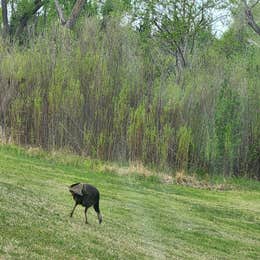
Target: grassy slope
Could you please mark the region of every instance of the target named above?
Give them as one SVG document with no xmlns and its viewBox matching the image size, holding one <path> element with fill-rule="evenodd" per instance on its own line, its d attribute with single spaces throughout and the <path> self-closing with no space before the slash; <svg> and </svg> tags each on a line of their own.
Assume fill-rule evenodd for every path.
<svg viewBox="0 0 260 260">
<path fill-rule="evenodd" d="M 19 149 L 0 147 L 0 258 L 15 258 L 38 259 L 42 258 L 65 259 L 168 259 L 182 258 L 189 259 L 260 259 L 260 183 L 255 183 L 248 189 L 244 186 L 235 190 L 222 192 L 201 190 L 174 185 L 167 185 L 139 179 L 135 176 L 119 176 L 115 174 L 93 172 L 82 164 L 76 167 L 44 159 L 40 157 L 30 157 Z M 90 225 L 84 225 L 84 219 L 83 208 L 78 207 L 73 218 L 69 218 L 69 213 L 74 203 L 65 185 L 79 181 L 89 182 L 96 185 L 101 190 L 101 208 L 104 219 L 103 224 L 99 226 L 93 208 L 88 211 Z"/>
</svg>

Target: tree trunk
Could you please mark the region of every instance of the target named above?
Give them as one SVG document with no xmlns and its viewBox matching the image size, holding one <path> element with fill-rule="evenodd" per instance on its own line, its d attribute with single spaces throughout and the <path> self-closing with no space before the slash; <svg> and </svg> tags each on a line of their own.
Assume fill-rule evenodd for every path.
<svg viewBox="0 0 260 260">
<path fill-rule="evenodd" d="M 8 20 L 8 15 L 7 4 L 7 0 L 1 0 L 2 10 L 3 27 L 3 34 L 5 38 L 9 33 L 10 31 Z"/>
<path fill-rule="evenodd" d="M 71 16 L 70 17 L 67 21 L 65 26 L 70 29 L 72 29 L 72 28 L 76 22 L 77 19 L 84 5 L 85 1 L 86 0 L 77 0 L 72 10 Z"/>
</svg>

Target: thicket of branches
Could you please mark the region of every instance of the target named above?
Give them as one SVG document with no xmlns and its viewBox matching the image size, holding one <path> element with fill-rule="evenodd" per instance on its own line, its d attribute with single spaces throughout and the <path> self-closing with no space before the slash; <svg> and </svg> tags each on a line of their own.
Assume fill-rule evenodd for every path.
<svg viewBox="0 0 260 260">
<path fill-rule="evenodd" d="M 260 178 L 260 86 L 259 82 L 260 68 L 260 50 L 257 40 L 239 19 L 234 19 L 234 26 L 219 39 L 214 37 L 207 23 L 196 32 L 184 30 L 176 35 L 171 35 L 165 30 L 173 25 L 169 20 L 156 25 L 156 21 L 143 19 L 137 31 L 130 26 L 123 26 L 119 19 L 109 15 L 103 20 L 95 16 L 86 18 L 82 17 L 77 26 L 71 31 L 57 24 L 29 37 L 26 44 L 4 39 L 0 40 L 0 117 L 2 141 L 10 140 L 19 144 L 40 146 L 46 149 L 55 149 L 66 148 L 82 154 L 106 160 L 141 161 L 147 165 L 166 168 L 181 169 L 218 174 L 247 176 Z M 185 46 L 185 64 L 178 60 L 180 53 Z M 154 32 L 157 26 L 166 28 L 160 36 Z M 171 45 L 171 40 L 182 35 L 179 41 Z M 183 35 L 189 33 L 190 40 Z"/>
</svg>

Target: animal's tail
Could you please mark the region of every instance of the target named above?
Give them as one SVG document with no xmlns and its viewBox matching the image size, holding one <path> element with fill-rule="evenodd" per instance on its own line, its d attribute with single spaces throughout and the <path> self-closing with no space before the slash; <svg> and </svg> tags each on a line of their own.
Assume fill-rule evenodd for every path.
<svg viewBox="0 0 260 260">
<path fill-rule="evenodd" d="M 102 221 L 102 217 L 99 206 L 99 199 L 95 205 L 94 203 L 94 208 L 97 213 L 98 218 L 99 222 L 100 225 Z"/>
</svg>

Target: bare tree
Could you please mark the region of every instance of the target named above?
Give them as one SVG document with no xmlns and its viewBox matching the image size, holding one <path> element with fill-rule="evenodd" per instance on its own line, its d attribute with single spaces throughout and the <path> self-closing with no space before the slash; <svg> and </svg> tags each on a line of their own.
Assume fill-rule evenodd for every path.
<svg viewBox="0 0 260 260">
<path fill-rule="evenodd" d="M 76 22 L 77 19 L 85 3 L 85 0 L 77 0 L 74 5 L 70 15 L 68 19 L 67 20 L 65 19 L 63 11 L 60 5 L 58 0 L 55 0 L 55 6 L 60 19 L 62 25 L 63 25 L 69 29 L 73 29 L 72 28 Z"/>
<path fill-rule="evenodd" d="M 252 10 L 260 1 L 260 0 L 257 0 L 254 4 L 253 3 L 250 7 L 246 0 L 242 0 L 243 4 L 244 3 L 246 19 L 249 26 L 259 35 L 260 35 L 260 26 L 256 23 L 253 15 Z"/>
</svg>

